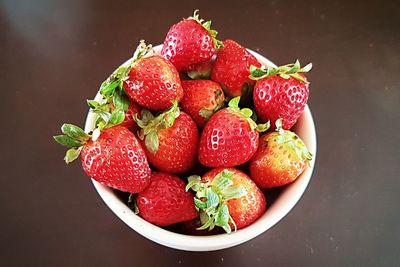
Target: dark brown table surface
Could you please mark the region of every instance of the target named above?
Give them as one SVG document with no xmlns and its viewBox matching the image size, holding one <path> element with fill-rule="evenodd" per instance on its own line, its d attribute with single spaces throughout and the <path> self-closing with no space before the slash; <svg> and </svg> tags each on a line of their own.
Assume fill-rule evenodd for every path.
<svg viewBox="0 0 400 267">
<path fill-rule="evenodd" d="M 0 20 L 1 132 L 0 253 L 2 266 L 258 266 L 397 266 L 400 262 L 400 148 L 399 144 L 400 116 L 400 4 L 396 1 L 233 1 L 228 4 L 211 1 L 72 1 L 23 1 L 3 0 L 0 4 Z M 315 67 L 309 76 L 312 83 L 309 103 L 316 123 L 318 139 L 318 154 L 316 167 L 310 184 L 301 200 L 285 218 L 270 230 L 251 241 L 230 249 L 205 253 L 184 252 L 157 245 L 136 233 L 117 218 L 101 200 L 78 163 L 67 166 L 62 161 L 64 149 L 53 142 L 51 136 L 58 133 L 62 121 L 83 125 L 87 111 L 85 100 L 94 96 L 99 85 L 115 67 L 129 57 L 141 37 L 154 44 L 161 43 L 170 25 L 191 14 L 198 7 L 203 18 L 212 18 L 221 38 L 232 38 L 259 52 L 278 64 L 287 63 L 299 58 L 304 63 L 312 61 Z"/>
</svg>

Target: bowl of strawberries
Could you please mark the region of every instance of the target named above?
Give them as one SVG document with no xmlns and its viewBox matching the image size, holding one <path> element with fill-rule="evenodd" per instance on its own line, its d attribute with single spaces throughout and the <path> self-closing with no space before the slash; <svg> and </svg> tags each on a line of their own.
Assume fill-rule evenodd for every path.
<svg viewBox="0 0 400 267">
<path fill-rule="evenodd" d="M 54 136 L 55 140 L 68 148 L 64 159 L 68 163 L 80 158 L 84 171 L 91 179 L 100 196 L 113 212 L 132 229 L 154 242 L 173 248 L 192 251 L 211 251 L 235 246 L 262 234 L 282 219 L 294 206 L 303 194 L 311 178 L 316 156 L 316 134 L 311 112 L 307 104 L 309 85 L 306 75 L 311 69 L 311 64 L 301 67 L 299 62 L 278 67 L 266 58 L 232 40 L 219 41 L 215 30 L 211 29 L 211 22 L 201 20 L 196 10 L 193 16 L 174 24 L 169 30 L 163 44 L 153 47 L 141 41 L 133 56 L 114 71 L 101 85 L 95 98 L 87 101 L 90 108 L 84 129 L 71 124 L 63 124 L 60 135 Z"/>
</svg>

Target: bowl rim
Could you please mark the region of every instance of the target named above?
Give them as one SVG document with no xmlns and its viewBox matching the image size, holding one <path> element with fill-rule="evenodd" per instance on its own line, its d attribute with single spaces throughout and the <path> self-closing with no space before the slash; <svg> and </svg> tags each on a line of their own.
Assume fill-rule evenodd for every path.
<svg viewBox="0 0 400 267">
<path fill-rule="evenodd" d="M 311 112 L 307 104 L 300 118 L 306 124 L 308 132 L 307 141 L 302 137 L 313 157 L 308 168 L 302 173 L 300 177 L 286 187 L 281 194 L 260 218 L 252 224 L 245 228 L 239 230 L 230 234 L 222 234 L 206 236 L 194 236 L 181 234 L 166 230 L 150 223 L 146 221 L 137 215 L 114 193 L 112 189 L 103 185 L 92 179 L 93 185 L 104 202 L 114 213 L 120 219 L 131 228 L 141 235 L 155 242 L 165 246 L 177 249 L 189 251 L 212 251 L 232 247 L 248 241 L 258 236 L 269 229 L 285 217 L 293 208 L 298 202 L 308 185 L 312 175 L 316 160 L 317 144 L 315 125 Z M 89 110 L 85 124 L 85 131 L 88 132 L 92 130 L 96 115 Z M 253 50 L 246 49 L 252 54 L 263 64 L 277 66 L 266 58 Z M 162 45 L 153 46 L 153 51 L 147 56 L 160 53 Z M 100 101 L 101 97 L 98 92 L 95 99 Z M 131 59 L 127 59 L 122 65 L 128 64 Z M 282 201 L 285 205 L 277 205 Z M 287 198 L 283 199 L 284 195 Z M 290 199 L 287 201 L 283 200 Z"/>
</svg>

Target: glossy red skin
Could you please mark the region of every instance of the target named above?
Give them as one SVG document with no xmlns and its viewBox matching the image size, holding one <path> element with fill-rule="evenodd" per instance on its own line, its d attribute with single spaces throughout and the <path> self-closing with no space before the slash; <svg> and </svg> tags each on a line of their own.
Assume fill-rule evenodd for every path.
<svg viewBox="0 0 400 267">
<path fill-rule="evenodd" d="M 277 75 L 273 76 L 267 77 L 256 82 L 253 93 L 254 105 L 259 119 L 264 122 L 269 120 L 273 129 L 277 119 L 282 118 L 282 128 L 288 130 L 295 124 L 302 113 L 308 100 L 309 92 L 309 85 L 293 78 L 285 79 Z"/>
<path fill-rule="evenodd" d="M 180 104 L 183 110 L 193 118 L 199 128 L 203 128 L 208 120 L 203 117 L 198 113 L 203 109 L 214 110 L 219 104 L 223 103 L 225 97 L 221 86 L 217 83 L 210 80 L 187 80 L 182 82 L 182 86 L 184 91 L 184 95 L 182 100 Z M 220 92 L 219 96 L 216 95 L 215 90 Z"/>
<path fill-rule="evenodd" d="M 89 140 L 83 148 L 81 152 L 81 160 L 83 168 L 88 176 L 102 184 L 125 192 L 136 193 L 141 191 L 149 185 L 151 172 L 142 146 L 132 132 L 125 127 L 119 125 L 102 131 L 99 137 L 96 141 Z"/>
<path fill-rule="evenodd" d="M 183 96 L 183 91 L 179 77 L 179 74 L 172 64 L 160 56 L 149 56 L 151 57 L 142 58 L 137 61 L 132 68 L 127 79 L 124 83 L 124 87 L 125 91 L 130 98 L 141 106 L 151 110 L 158 111 L 163 110 L 171 106 L 173 101 L 180 101 Z"/>
<path fill-rule="evenodd" d="M 246 118 L 240 114 L 232 111 L 228 108 L 225 108 L 214 114 L 208 122 L 205 127 L 200 138 L 199 151 L 199 160 L 201 164 L 210 167 L 230 167 L 239 165 L 249 161 L 256 151 L 258 147 L 259 134 L 256 130 L 252 130 Z"/>
<path fill-rule="evenodd" d="M 281 144 L 277 144 L 273 141 L 279 134 L 276 132 L 272 132 L 262 136 L 260 139 L 260 144 L 257 151 L 251 160 L 249 166 L 251 179 L 261 188 L 269 188 L 281 186 L 288 184 L 296 180 L 306 167 L 306 162 L 298 159 L 290 147 Z M 287 155 L 292 154 L 290 157 Z"/>
<path fill-rule="evenodd" d="M 134 133 L 138 133 L 136 132 L 140 130 L 140 128 L 134 120 L 133 118 L 135 113 L 136 115 L 137 113 L 138 118 L 141 118 L 141 109 L 139 105 L 131 101 L 127 111 L 125 113 L 125 118 L 123 122 L 119 125 L 127 127 L 128 129 Z"/>
<path fill-rule="evenodd" d="M 194 20 L 189 19 L 185 19 L 174 25 L 170 28 L 165 39 L 161 53 L 163 57 L 171 62 L 175 66 L 178 71 L 187 71 L 190 65 L 210 61 L 217 51 L 215 47 L 211 36 L 207 30 L 204 27 Z"/>
<path fill-rule="evenodd" d="M 150 152 L 144 145 L 148 161 L 158 170 L 164 172 L 177 174 L 185 172 L 192 168 L 196 162 L 197 158 L 197 153 L 199 138 L 199 134 L 195 123 L 189 115 L 181 111 L 179 117 L 175 119 L 174 125 L 166 129 L 164 129 L 158 132 L 159 143 L 159 147 L 156 153 Z"/>
<path fill-rule="evenodd" d="M 242 185 L 246 190 L 247 194 L 241 198 L 228 200 L 227 204 L 228 206 L 229 212 L 237 227 L 239 229 L 243 228 L 251 224 L 255 221 L 265 212 L 266 208 L 266 199 L 264 195 L 261 191 L 251 179 L 244 173 L 237 169 L 233 168 L 225 168 L 221 167 L 213 169 L 205 174 L 202 178 L 203 181 L 212 181 L 215 177 L 219 173 L 226 169 L 234 173 L 232 179 L 234 186 L 238 185 Z"/>
<path fill-rule="evenodd" d="M 149 222 L 159 226 L 166 226 L 185 221 L 188 221 L 196 218 L 199 216 L 195 208 L 193 199 L 194 195 L 190 192 L 185 192 L 185 183 L 178 177 L 174 175 L 162 173 L 152 173 L 150 185 L 143 191 L 139 193 L 136 199 L 136 202 L 139 209 L 139 215 L 144 219 Z"/>
<path fill-rule="evenodd" d="M 249 53 L 246 49 L 233 40 L 225 40 L 223 43 L 224 47 L 219 50 L 215 61 L 212 68 L 211 79 L 225 86 L 225 92 L 232 97 L 240 96 L 242 91 L 242 85 L 246 82 L 253 86 L 255 82 L 249 78 L 250 72 L 249 70 L 251 65 L 259 67 L 262 66 L 253 55 Z"/>
</svg>

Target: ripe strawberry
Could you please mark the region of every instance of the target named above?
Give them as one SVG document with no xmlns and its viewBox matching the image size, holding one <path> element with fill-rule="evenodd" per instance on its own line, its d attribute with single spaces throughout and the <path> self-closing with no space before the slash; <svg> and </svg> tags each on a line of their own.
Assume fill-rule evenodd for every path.
<svg viewBox="0 0 400 267">
<path fill-rule="evenodd" d="M 212 68 L 211 79 L 223 85 L 226 94 L 232 97 L 240 96 L 243 90 L 247 90 L 254 85 L 255 82 L 249 78 L 250 73 L 249 69 L 251 65 L 259 67 L 261 65 L 253 55 L 249 53 L 246 49 L 233 40 L 225 40 L 223 43 L 224 47 L 219 50 L 215 61 Z"/>
<path fill-rule="evenodd" d="M 191 65 L 210 61 L 216 53 L 218 48 L 221 46 L 221 42 L 216 39 L 217 33 L 216 31 L 211 29 L 211 21 L 202 22 L 203 20 L 199 19 L 198 10 L 196 10 L 193 15 L 194 16 L 183 20 L 178 23 L 173 25 L 169 30 L 165 39 L 161 53 L 163 57 L 171 62 L 175 66 L 178 71 L 187 71 Z"/>
<path fill-rule="evenodd" d="M 196 162 L 199 134 L 195 123 L 190 116 L 180 110 L 176 101 L 171 108 L 163 113 L 155 117 L 147 110 L 142 110 L 142 119 L 136 119 L 137 123 L 142 129 L 138 136 L 146 143 L 144 147 L 149 162 L 156 168 L 161 171 L 171 173 L 183 173 L 193 167 Z"/>
<path fill-rule="evenodd" d="M 198 215 L 193 202 L 193 194 L 185 191 L 185 183 L 178 177 L 174 175 L 163 173 L 153 173 L 151 176 L 151 181 L 149 186 L 143 191 L 139 193 L 136 199 L 136 204 L 139 210 L 139 215 L 144 219 L 149 222 L 159 226 L 168 226 L 179 222 L 188 221 L 196 218 Z"/>
<path fill-rule="evenodd" d="M 239 109 L 238 104 L 241 97 L 236 97 L 229 102 L 229 107 L 221 110 L 214 114 L 208 122 L 205 127 L 200 138 L 199 151 L 199 161 L 204 165 L 210 167 L 230 167 L 242 164 L 250 160 L 256 151 L 258 146 L 259 132 L 267 130 L 269 126 L 268 123 L 257 126 L 255 122 L 251 118 L 252 112 L 249 108 Z"/>
<path fill-rule="evenodd" d="M 128 79 L 124 83 L 124 89 L 131 98 L 140 105 L 152 110 L 162 110 L 167 108 L 171 105 L 173 101 L 180 101 L 183 95 L 183 90 L 180 82 L 179 75 L 174 66 L 160 56 L 150 56 L 152 57 L 142 58 L 137 61 L 130 71 Z"/>
<path fill-rule="evenodd" d="M 142 40 L 130 62 L 120 67 L 101 85 L 100 92 L 104 97 L 109 97 L 114 95 L 116 90 L 123 90 L 133 101 L 146 108 L 157 111 L 166 109 L 171 106 L 173 101 L 180 101 L 183 95 L 183 90 L 179 78 L 179 74 L 173 65 L 162 57 L 156 55 L 147 57 L 143 57 L 151 50 L 151 45 L 146 46 L 143 40 Z"/>
<path fill-rule="evenodd" d="M 97 128 L 91 136 L 87 134 L 79 127 L 69 124 L 64 124 L 61 129 L 64 135 L 55 136 L 54 138 L 57 142 L 70 148 L 66 154 L 65 161 L 69 163 L 76 159 L 80 154 L 83 168 L 88 176 L 102 184 L 119 190 L 134 193 L 140 192 L 146 188 L 150 181 L 150 176 L 151 172 L 144 152 L 139 142 L 134 135 L 125 127 L 117 125 L 110 128 L 105 128 L 100 132 Z"/>
<path fill-rule="evenodd" d="M 263 135 L 260 139 L 260 144 L 256 153 L 250 162 L 250 173 L 253 180 L 260 188 L 268 188 L 280 186 L 287 184 L 293 181 L 303 172 L 306 167 L 306 165 L 312 158 L 312 156 L 303 142 L 296 134 L 290 131 L 282 129 L 282 121 L 280 119 L 276 121 L 276 131 Z"/>
<path fill-rule="evenodd" d="M 299 61 L 296 61 L 296 63 L 283 66 L 277 68 L 271 67 L 267 67 L 257 68 L 253 66 L 250 69 L 252 79 L 257 80 L 253 93 L 254 104 L 258 117 L 263 121 L 270 120 L 273 126 L 279 118 L 283 118 L 283 129 L 290 129 L 296 122 L 303 111 L 308 99 L 309 91 L 309 84 L 303 74 L 311 70 L 312 66 L 311 63 L 301 69 Z"/>
<path fill-rule="evenodd" d="M 266 200 L 264 195 L 251 179 L 244 173 L 234 168 L 225 168 L 222 167 L 213 169 L 205 174 L 201 179 L 199 176 L 192 176 L 188 178 L 189 181 L 186 187 L 187 191 L 190 188 L 196 192 L 195 205 L 200 211 L 200 219 L 203 224 L 198 230 L 208 229 L 212 229 L 216 226 L 222 227 L 227 233 L 231 233 L 231 228 L 238 229 L 243 228 L 249 225 L 259 218 L 266 211 Z"/>
<path fill-rule="evenodd" d="M 182 108 L 186 113 L 190 115 L 199 127 L 199 128 L 203 128 L 210 117 L 218 110 L 223 107 L 224 103 L 224 94 L 219 84 L 209 80 L 188 80 L 186 81 L 182 81 L 182 85 L 184 92 L 184 96 L 180 104 Z"/>
</svg>

